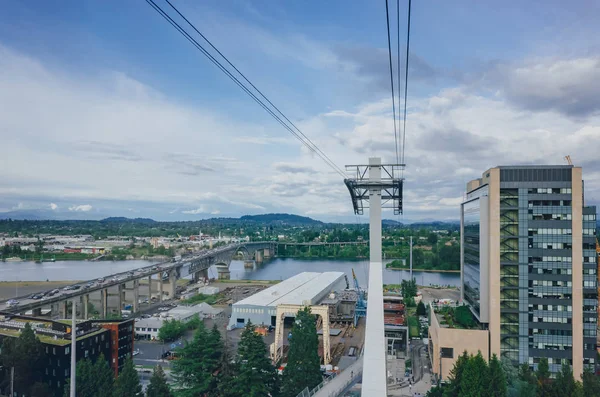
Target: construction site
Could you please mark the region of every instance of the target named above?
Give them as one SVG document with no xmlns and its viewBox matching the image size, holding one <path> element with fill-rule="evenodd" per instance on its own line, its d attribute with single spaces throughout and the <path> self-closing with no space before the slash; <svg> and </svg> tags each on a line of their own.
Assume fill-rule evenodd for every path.
<svg viewBox="0 0 600 397">
<path fill-rule="evenodd" d="M 354 275 L 351 284 L 344 272 L 328 272 L 322 273 L 304 272 L 267 288 L 256 286 L 238 286 L 225 292 L 231 303 L 231 313 L 227 330 L 235 336 L 249 322 L 257 326 L 256 332 L 262 335 L 270 349 L 270 355 L 273 361 L 282 363 L 283 368 L 286 363 L 290 337 L 296 314 L 305 306 L 309 306 L 316 317 L 316 326 L 319 337 L 319 355 L 326 372 L 337 372 L 347 367 L 359 356 L 364 347 L 365 329 L 366 299 L 365 292 Z"/>
</svg>

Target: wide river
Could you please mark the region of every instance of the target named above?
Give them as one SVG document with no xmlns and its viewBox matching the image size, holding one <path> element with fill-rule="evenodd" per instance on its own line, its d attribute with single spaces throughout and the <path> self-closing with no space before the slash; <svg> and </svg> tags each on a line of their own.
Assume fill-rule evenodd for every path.
<svg viewBox="0 0 600 397">
<path fill-rule="evenodd" d="M 151 262 L 137 260 L 127 261 L 68 261 L 46 262 L 39 264 L 32 262 L 0 262 L 0 281 L 40 281 L 89 280 L 146 266 Z M 368 270 L 368 260 L 332 260 L 326 259 L 310 260 L 286 258 L 277 258 L 251 269 L 245 269 L 243 261 L 232 261 L 230 267 L 231 279 L 276 280 L 282 280 L 304 271 L 318 272 L 331 271 L 340 271 L 347 273 L 350 283 L 353 268 L 360 283 L 366 287 Z M 443 285 L 458 286 L 460 282 L 460 273 L 419 272 L 415 271 L 413 275 L 419 285 Z M 385 284 L 399 284 L 403 278 L 409 279 L 409 271 L 388 270 L 383 268 L 383 280 Z M 216 278 L 217 274 L 216 268 L 212 267 L 209 276 Z"/>
</svg>

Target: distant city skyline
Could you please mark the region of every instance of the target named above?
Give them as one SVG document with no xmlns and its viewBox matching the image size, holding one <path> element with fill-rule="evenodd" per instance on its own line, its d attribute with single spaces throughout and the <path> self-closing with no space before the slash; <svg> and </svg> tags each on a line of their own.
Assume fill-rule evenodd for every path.
<svg viewBox="0 0 600 397">
<path fill-rule="evenodd" d="M 326 221 L 353 222 L 352 204 L 342 180 L 247 97 L 143 2 L 69 0 L 55 4 L 4 1 L 0 20 L 0 139 L 4 166 L 0 180 L 0 213 L 29 212 L 56 218 L 100 219 L 109 216 L 146 217 L 158 220 L 185 220 L 284 212 Z M 598 146 L 586 143 L 600 140 L 600 5 L 590 2 L 531 1 L 515 6 L 491 3 L 449 4 L 427 1 L 413 3 L 407 127 L 404 216 L 382 215 L 405 223 L 422 220 L 458 220 L 465 182 L 481 176 L 480 170 L 507 164 L 565 164 L 564 155 L 571 155 L 575 165 L 583 167 L 587 205 L 600 205 L 600 166 Z M 199 3 L 185 0 L 177 3 L 182 12 L 339 166 L 367 163 L 369 156 L 381 156 L 385 162 L 393 162 L 394 150 L 384 5 L 361 0 L 348 7 L 346 2 L 221 2 L 213 0 Z"/>
</svg>

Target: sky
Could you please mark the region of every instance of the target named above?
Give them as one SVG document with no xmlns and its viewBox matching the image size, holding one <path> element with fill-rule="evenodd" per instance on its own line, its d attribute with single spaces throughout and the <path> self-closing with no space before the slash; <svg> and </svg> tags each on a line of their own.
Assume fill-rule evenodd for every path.
<svg viewBox="0 0 600 397">
<path fill-rule="evenodd" d="M 59 2 L 0 0 L 0 143 L 2 150 L 0 212 L 37 211 L 47 217 L 98 219 L 107 216 L 150 217 L 157 220 L 188 220 L 276 212 L 293 213 L 327 221 L 356 222 L 349 195 L 341 177 L 285 130 L 142 0 L 67 0 Z M 404 221 L 457 219 L 466 183 L 493 166 L 527 164 L 565 164 L 564 155 L 570 155 L 575 165 L 583 167 L 587 205 L 600 203 L 600 5 L 594 1 L 478 1 L 444 2 L 421 0 L 412 3 L 405 155 L 404 214 L 398 217 L 386 210 L 384 217 Z M 173 4 L 338 166 L 367 163 L 375 155 L 387 163 L 396 162 L 384 1 L 202 1 L 174 0 Z M 407 0 L 400 1 L 401 54 L 405 54 Z M 396 2 L 390 2 L 393 47 L 396 51 Z M 165 0 L 155 2 L 174 16 Z"/>
</svg>

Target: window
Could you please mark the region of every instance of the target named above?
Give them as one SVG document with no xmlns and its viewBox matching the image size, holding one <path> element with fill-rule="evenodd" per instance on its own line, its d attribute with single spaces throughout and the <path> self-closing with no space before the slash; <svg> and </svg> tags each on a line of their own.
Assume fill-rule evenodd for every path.
<svg viewBox="0 0 600 397">
<path fill-rule="evenodd" d="M 453 352 L 453 348 L 448 348 L 442 347 L 441 350 L 441 357 L 444 358 L 452 358 L 454 357 Z"/>
<path fill-rule="evenodd" d="M 67 346 L 65 349 L 65 355 L 68 355 L 70 352 L 70 346 Z"/>
</svg>

